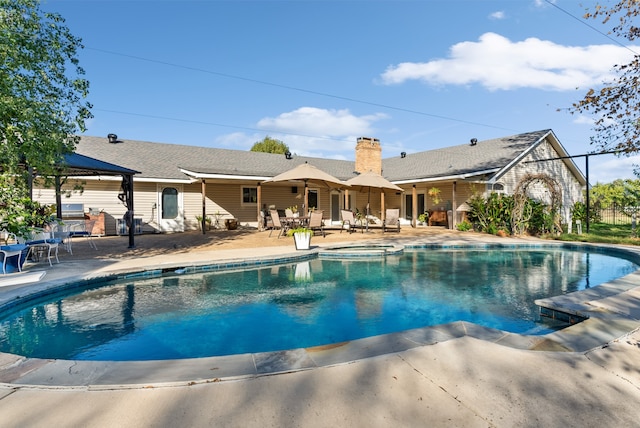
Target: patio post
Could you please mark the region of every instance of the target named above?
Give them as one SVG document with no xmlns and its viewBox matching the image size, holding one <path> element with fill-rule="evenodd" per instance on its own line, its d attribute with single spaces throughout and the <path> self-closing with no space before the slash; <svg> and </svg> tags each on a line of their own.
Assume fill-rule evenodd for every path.
<svg viewBox="0 0 640 428">
<path fill-rule="evenodd" d="M 202 179 L 201 182 L 202 207 L 202 213 L 201 226 L 202 234 L 205 235 L 206 233 L 206 184 L 205 179 Z"/>
<path fill-rule="evenodd" d="M 417 189 L 415 183 L 412 187 L 412 201 L 411 226 L 415 228 L 417 224 L 416 222 L 417 220 Z"/>
<path fill-rule="evenodd" d="M 256 211 L 258 225 L 257 226 L 258 231 L 262 230 L 263 227 L 261 214 L 262 206 L 261 185 L 260 181 L 257 184 L 257 202 L 256 200 L 257 206 L 257 213 Z"/>
</svg>

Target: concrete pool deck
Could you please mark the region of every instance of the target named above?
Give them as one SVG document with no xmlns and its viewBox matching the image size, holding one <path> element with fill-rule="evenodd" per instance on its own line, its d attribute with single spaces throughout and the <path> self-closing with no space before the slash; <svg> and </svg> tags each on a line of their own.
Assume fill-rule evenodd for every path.
<svg viewBox="0 0 640 428">
<path fill-rule="evenodd" d="M 0 353 L 0 426 L 310 426 L 600 426 L 636 426 L 640 415 L 640 277 L 636 273 L 580 294 L 560 296 L 548 304 L 591 315 L 587 321 L 543 337 L 512 335 L 462 322 L 318 348 L 275 353 L 164 362 L 101 363 L 36 360 Z M 166 268 L 251 257 L 281 257 L 295 252 L 292 242 L 255 232 L 242 246 L 201 246 L 191 251 L 188 244 L 202 238 L 192 235 L 168 237 L 138 236 L 140 251 L 121 251 L 125 238 L 97 238 L 98 253 L 74 241 L 74 255 L 66 255 L 61 249 L 61 263 L 53 266 L 31 265 L 28 270 L 47 269 L 46 278 L 35 284 L 0 288 L 0 305 L 30 290 L 42 289 L 76 279 L 142 269 L 147 265 Z M 400 235 L 356 234 L 313 239 L 312 245 L 323 246 L 354 241 L 441 243 L 464 245 L 491 243 L 550 243 L 531 239 L 498 238 L 485 235 L 440 230 L 425 232 L 403 229 Z M 158 251 L 157 238 L 173 241 L 168 251 Z"/>
</svg>

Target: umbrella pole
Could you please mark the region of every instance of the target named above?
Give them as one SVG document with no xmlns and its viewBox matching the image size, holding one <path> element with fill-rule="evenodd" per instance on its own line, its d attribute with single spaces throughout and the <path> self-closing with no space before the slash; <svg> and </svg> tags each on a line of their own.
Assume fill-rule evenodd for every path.
<svg viewBox="0 0 640 428">
<path fill-rule="evenodd" d="M 308 208 L 307 209 L 308 201 L 308 193 L 307 180 L 304 180 L 304 196 L 303 209 L 301 215 L 305 217 L 307 216 Z"/>
<path fill-rule="evenodd" d="M 368 197 L 368 201 L 366 209 L 366 214 L 365 218 L 366 224 L 366 231 L 368 234 L 369 230 L 368 231 L 369 222 L 368 218 L 370 211 L 370 203 L 371 187 L 369 187 Z"/>
</svg>

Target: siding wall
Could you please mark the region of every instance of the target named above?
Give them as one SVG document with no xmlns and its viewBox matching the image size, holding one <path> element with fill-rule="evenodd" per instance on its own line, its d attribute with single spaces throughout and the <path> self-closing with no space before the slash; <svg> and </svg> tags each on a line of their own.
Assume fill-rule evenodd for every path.
<svg viewBox="0 0 640 428">
<path fill-rule="evenodd" d="M 520 162 L 496 181 L 505 185 L 504 191 L 508 194 L 512 194 L 520 180 L 528 174 L 546 174 L 557 180 L 562 189 L 562 202 L 561 215 L 563 223 L 570 223 L 570 211 L 574 203 L 583 200 L 582 191 L 582 187 L 579 182 L 574 176 L 563 160 L 557 160 L 527 163 L 528 161 L 546 159 L 560 156 L 552 145 L 545 140 Z M 539 200 L 545 203 L 550 203 L 550 194 L 544 185 L 534 185 L 529 187 L 529 195 L 535 199 Z M 487 192 L 492 191 L 488 187 Z"/>
<path fill-rule="evenodd" d="M 126 211 L 126 207 L 118 198 L 121 188 L 121 180 L 88 180 L 83 183 L 84 191 L 80 193 L 72 193 L 70 197 L 62 196 L 62 204 L 80 203 L 84 205 L 86 214 L 92 209 L 101 211 L 105 213 L 105 234 L 110 235 L 116 235 L 117 219 L 121 219 Z M 134 182 L 134 206 L 135 216 L 142 219 L 143 230 L 148 232 L 156 229 L 154 202 L 157 204 L 156 183 L 138 183 Z M 50 204 L 55 204 L 55 190 L 34 187 L 34 199 L 41 203 Z M 80 183 L 80 180 L 70 179 L 62 187 L 62 191 L 71 190 L 76 183 Z"/>
<path fill-rule="evenodd" d="M 175 187 L 182 192 L 184 224 L 185 230 L 195 230 L 200 228 L 196 217 L 202 214 L 201 183 L 181 184 L 162 184 L 143 182 L 138 182 L 134 180 L 134 206 L 136 218 L 142 218 L 143 232 L 154 232 L 162 229 L 158 223 L 159 192 L 164 187 Z M 120 180 L 86 180 L 83 185 L 85 190 L 81 193 L 74 193 L 68 198 L 63 196 L 62 204 L 73 203 L 83 203 L 87 213 L 90 208 L 105 212 L 105 234 L 114 236 L 117 232 L 117 220 L 122 218 L 127 210 L 118 198 L 121 184 Z M 256 182 L 247 182 L 243 184 L 228 184 L 206 183 L 206 215 L 212 218 L 218 212 L 221 216 L 221 224 L 228 218 L 237 218 L 241 225 L 257 227 L 257 204 L 242 204 L 242 187 L 256 187 Z M 298 186 L 297 193 L 291 193 L 291 186 L 271 185 L 262 185 L 262 202 L 267 207 L 274 204 L 278 210 L 294 205 L 302 208 L 304 197 L 304 187 Z M 325 218 L 330 218 L 330 193 L 328 189 L 309 186 L 309 189 L 318 191 L 318 209 L 325 211 Z M 34 199 L 45 204 L 55 204 L 55 190 L 35 187 L 34 192 Z M 63 191 L 72 189 L 77 180 L 70 179 L 63 187 Z"/>
</svg>

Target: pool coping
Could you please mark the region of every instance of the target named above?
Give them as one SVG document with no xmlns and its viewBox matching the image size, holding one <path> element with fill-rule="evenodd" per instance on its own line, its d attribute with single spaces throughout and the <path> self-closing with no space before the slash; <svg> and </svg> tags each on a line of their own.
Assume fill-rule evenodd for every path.
<svg viewBox="0 0 640 428">
<path fill-rule="evenodd" d="M 78 361 L 29 358 L 0 352 L 0 382 L 16 386 L 49 387 L 77 387 L 95 389 L 132 388 L 148 385 L 180 385 L 235 380 L 278 374 L 348 363 L 468 336 L 513 348 L 538 351 L 583 352 L 603 346 L 640 328 L 640 270 L 591 289 L 535 301 L 538 305 L 586 317 L 585 321 L 556 332 L 533 336 L 505 332 L 462 321 L 441 325 L 414 329 L 335 344 L 282 351 L 176 360 L 138 361 L 119 362 L 107 361 Z M 106 273 L 93 273 L 51 282 L 32 287 L 32 293 L 44 295 L 56 292 L 63 288 L 98 280 L 106 281 L 114 278 L 149 277 L 172 271 L 199 272 L 247 267 L 258 267 L 307 260 L 316 257 L 323 248 L 315 248 L 303 253 L 295 252 L 262 257 L 222 260 L 218 262 L 168 263 L 159 268 L 146 268 L 128 269 Z M 640 260 L 640 250 L 595 244 L 548 242 L 505 244 L 498 243 L 448 244 L 422 243 L 416 241 L 403 243 L 406 248 L 465 249 L 557 247 L 575 249 L 588 248 L 595 251 L 620 252 Z M 4 298 L 0 303 L 0 310 L 12 305 L 14 300 Z"/>
</svg>

